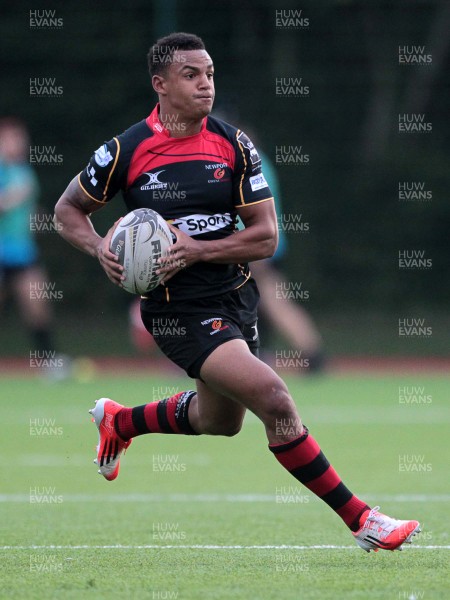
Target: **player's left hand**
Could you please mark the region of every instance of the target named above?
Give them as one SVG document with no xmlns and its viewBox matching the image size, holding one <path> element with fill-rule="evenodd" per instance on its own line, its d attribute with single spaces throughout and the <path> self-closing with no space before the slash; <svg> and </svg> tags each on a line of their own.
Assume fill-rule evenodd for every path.
<svg viewBox="0 0 450 600">
<path fill-rule="evenodd" d="M 155 274 L 166 274 L 160 283 L 164 284 L 180 271 L 192 265 L 200 260 L 201 252 L 201 242 L 195 240 L 169 223 L 167 224 L 176 237 L 176 241 L 169 249 L 166 256 L 159 258 L 160 267 Z"/>
</svg>

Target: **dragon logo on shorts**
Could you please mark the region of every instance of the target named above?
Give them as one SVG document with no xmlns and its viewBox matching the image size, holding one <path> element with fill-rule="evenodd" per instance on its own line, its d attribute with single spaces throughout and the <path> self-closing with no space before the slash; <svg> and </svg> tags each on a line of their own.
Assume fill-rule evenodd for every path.
<svg viewBox="0 0 450 600">
<path fill-rule="evenodd" d="M 201 325 L 205 326 L 210 324 L 212 329 L 213 330 L 209 332 L 210 336 L 220 332 L 221 331 L 229 328 L 229 325 L 223 325 L 223 322 L 221 318 L 215 317 L 217 318 L 211 318 L 201 322 Z"/>
</svg>

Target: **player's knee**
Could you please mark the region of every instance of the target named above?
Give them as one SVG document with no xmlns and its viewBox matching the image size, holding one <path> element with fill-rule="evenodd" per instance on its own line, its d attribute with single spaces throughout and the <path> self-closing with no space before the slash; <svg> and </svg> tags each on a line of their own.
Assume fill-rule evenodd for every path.
<svg viewBox="0 0 450 600">
<path fill-rule="evenodd" d="M 295 404 L 288 390 L 283 381 L 278 379 L 271 382 L 267 387 L 265 394 L 265 399 L 262 420 L 268 425 L 279 422 L 285 422 L 298 419 L 298 416 Z"/>
<path fill-rule="evenodd" d="M 230 423 L 225 427 L 224 432 L 220 435 L 223 435 L 227 437 L 231 437 L 235 436 L 240 432 L 242 427 L 242 423 Z"/>
</svg>

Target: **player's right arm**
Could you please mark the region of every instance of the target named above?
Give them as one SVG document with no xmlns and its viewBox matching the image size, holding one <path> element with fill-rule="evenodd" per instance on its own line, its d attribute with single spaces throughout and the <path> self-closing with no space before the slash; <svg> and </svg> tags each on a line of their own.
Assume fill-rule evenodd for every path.
<svg viewBox="0 0 450 600">
<path fill-rule="evenodd" d="M 110 280 L 120 286 L 123 268 L 117 262 L 117 258 L 109 249 L 111 239 L 116 223 L 110 229 L 103 239 L 95 230 L 90 219 L 90 214 L 102 208 L 105 205 L 90 198 L 86 192 L 82 189 L 77 176 L 70 183 L 55 206 L 55 220 L 58 231 L 63 238 L 78 249 L 98 259 Z"/>
<path fill-rule="evenodd" d="M 111 238 L 116 222 L 104 238 L 98 235 L 93 226 L 90 217 L 92 213 L 102 208 L 115 195 L 122 185 L 122 178 L 125 172 L 119 139 L 115 137 L 98 148 L 92 156 L 85 169 L 76 177 L 72 180 L 55 207 L 55 217 L 58 230 L 64 239 L 80 250 L 98 259 L 110 280 L 117 285 L 121 285 L 123 267 L 119 266 L 117 257 L 109 251 Z"/>
</svg>

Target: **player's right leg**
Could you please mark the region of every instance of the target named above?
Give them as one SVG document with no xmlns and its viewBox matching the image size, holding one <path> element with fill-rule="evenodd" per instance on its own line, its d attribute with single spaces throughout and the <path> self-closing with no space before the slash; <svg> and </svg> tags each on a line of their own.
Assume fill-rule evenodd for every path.
<svg viewBox="0 0 450 600">
<path fill-rule="evenodd" d="M 197 394 L 193 399 L 189 411 L 189 419 L 195 431 L 201 434 L 226 436 L 230 437 L 236 435 L 241 429 L 246 410 L 245 406 L 212 389 L 199 379 L 196 380 Z"/>
<path fill-rule="evenodd" d="M 133 439 L 125 440 L 117 434 L 115 424 L 117 415 L 124 407 L 108 398 L 102 398 L 95 401 L 95 407 L 89 410 L 98 429 L 99 433 L 99 437 L 97 447 L 97 455 L 93 462 L 99 466 L 98 473 L 104 476 L 106 480 L 111 481 L 117 478 L 119 472 L 121 455 L 128 448 Z"/>
<path fill-rule="evenodd" d="M 97 400 L 94 408 L 89 411 L 99 431 L 99 438 L 95 462 L 99 468 L 98 472 L 109 481 L 115 480 L 119 472 L 121 454 L 129 447 L 133 438 L 143 434 L 156 433 L 195 435 L 205 434 L 211 435 L 234 436 L 240 431 L 246 410 L 244 406 L 208 387 L 201 380 L 196 379 L 197 392 L 190 390 L 178 393 L 168 398 L 131 408 L 126 407 L 108 398 Z"/>
</svg>

